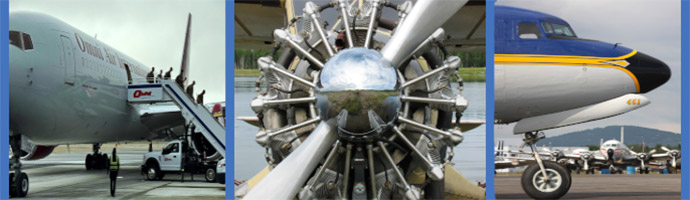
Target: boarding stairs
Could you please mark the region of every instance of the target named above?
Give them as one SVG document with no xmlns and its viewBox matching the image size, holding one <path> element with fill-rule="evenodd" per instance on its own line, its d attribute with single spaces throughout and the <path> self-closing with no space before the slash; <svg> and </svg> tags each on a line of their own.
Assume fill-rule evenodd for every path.
<svg viewBox="0 0 690 200">
<path fill-rule="evenodd" d="M 146 103 L 147 104 L 169 102 L 174 102 L 180 109 L 182 115 L 185 120 L 186 124 L 193 124 L 195 127 L 195 132 L 200 132 L 224 158 L 225 156 L 225 128 L 214 118 L 210 112 L 204 105 L 198 104 L 190 97 L 184 91 L 174 80 L 164 79 L 166 80 L 158 80 L 154 83 L 140 84 L 132 84 L 128 86 L 128 102 L 134 104 Z"/>
</svg>

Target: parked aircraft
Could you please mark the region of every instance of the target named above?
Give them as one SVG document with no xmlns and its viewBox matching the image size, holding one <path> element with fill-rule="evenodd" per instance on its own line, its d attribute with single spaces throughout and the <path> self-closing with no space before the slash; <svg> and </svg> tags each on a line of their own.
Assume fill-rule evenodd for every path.
<svg viewBox="0 0 690 200">
<path fill-rule="evenodd" d="M 556 16 L 524 9 L 500 6 L 495 7 L 495 120 L 496 124 L 504 124 L 515 123 L 514 134 L 524 134 L 524 146 L 528 146 L 533 150 L 531 154 L 536 162 L 528 167 L 523 174 L 522 185 L 528 195 L 538 199 L 551 199 L 558 198 L 566 194 L 570 187 L 571 177 L 566 168 L 555 162 L 541 160 L 535 143 L 546 136 L 540 131 L 597 120 L 622 114 L 643 107 L 651 102 L 642 95 L 664 84 L 672 74 L 669 67 L 661 61 L 644 53 L 616 44 L 580 38 L 566 21 Z"/>
</svg>

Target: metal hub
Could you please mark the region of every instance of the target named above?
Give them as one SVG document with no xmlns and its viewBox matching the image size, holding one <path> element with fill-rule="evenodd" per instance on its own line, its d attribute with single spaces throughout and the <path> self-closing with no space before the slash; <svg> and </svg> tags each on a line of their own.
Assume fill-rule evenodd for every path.
<svg viewBox="0 0 690 200">
<path fill-rule="evenodd" d="M 558 189 L 562 183 L 562 178 L 558 173 L 558 172 L 553 169 L 548 168 L 547 170 L 546 168 L 546 176 L 543 175 L 543 173 L 535 173 L 532 179 L 533 186 L 538 190 L 542 192 L 552 192 Z"/>
</svg>

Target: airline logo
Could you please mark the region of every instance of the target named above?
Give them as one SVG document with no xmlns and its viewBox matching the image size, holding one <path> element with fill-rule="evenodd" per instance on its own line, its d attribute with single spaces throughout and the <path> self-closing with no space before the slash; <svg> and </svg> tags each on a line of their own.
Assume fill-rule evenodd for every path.
<svg viewBox="0 0 690 200">
<path fill-rule="evenodd" d="M 136 90 L 135 92 L 134 90 L 133 97 L 135 98 L 139 98 L 143 96 L 151 96 L 152 92 L 150 91 L 146 91 Z"/>
<path fill-rule="evenodd" d="M 132 88 L 128 89 L 128 100 L 131 102 L 142 102 L 159 101 L 164 100 L 163 92 L 162 88 L 158 87 L 139 87 L 137 88 Z"/>
</svg>

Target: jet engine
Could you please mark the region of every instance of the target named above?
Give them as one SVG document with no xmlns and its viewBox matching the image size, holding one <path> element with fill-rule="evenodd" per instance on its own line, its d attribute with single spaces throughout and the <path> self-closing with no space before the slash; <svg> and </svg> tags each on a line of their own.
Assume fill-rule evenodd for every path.
<svg viewBox="0 0 690 200">
<path fill-rule="evenodd" d="M 48 146 L 38 145 L 34 144 L 31 140 L 23 136 L 22 135 L 21 152 L 21 159 L 24 160 L 38 160 L 46 157 L 51 154 L 56 146 Z"/>
</svg>

